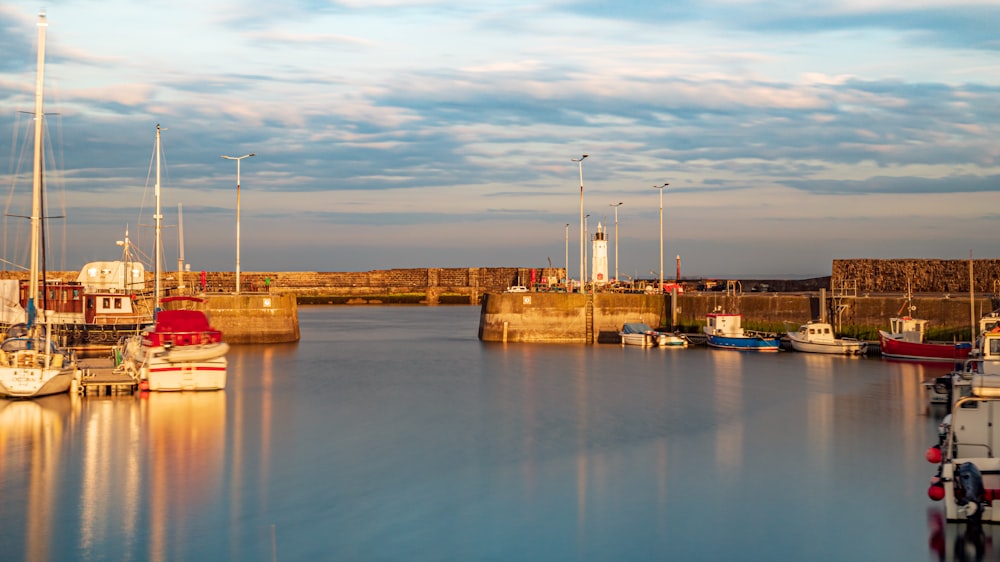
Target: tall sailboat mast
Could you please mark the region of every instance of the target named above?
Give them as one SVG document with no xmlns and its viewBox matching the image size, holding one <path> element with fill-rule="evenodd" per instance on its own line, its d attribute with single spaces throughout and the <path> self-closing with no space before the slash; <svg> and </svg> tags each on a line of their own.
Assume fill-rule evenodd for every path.
<svg viewBox="0 0 1000 562">
<path fill-rule="evenodd" d="M 181 289 L 185 289 L 184 268 L 184 244 L 183 229 L 182 208 L 182 204 L 178 202 L 178 241 L 179 245 L 178 266 L 178 277 L 179 283 L 178 287 Z"/>
<path fill-rule="evenodd" d="M 161 293 L 160 292 L 161 250 L 161 220 L 162 218 L 160 204 L 160 137 L 161 127 L 157 123 L 156 130 L 156 179 L 154 191 L 156 211 L 154 216 L 155 224 L 155 260 L 154 269 L 155 273 L 154 278 L 154 311 L 159 310 Z"/>
<path fill-rule="evenodd" d="M 29 326 L 33 324 L 36 313 L 36 302 L 38 297 L 39 275 L 39 256 L 41 232 L 41 212 L 43 125 L 44 114 L 43 103 L 44 66 L 45 54 L 45 34 L 47 26 L 47 21 L 44 13 L 40 13 L 38 23 L 38 43 L 36 88 L 34 118 L 34 153 L 33 176 L 32 207 L 30 220 L 31 228 L 30 269 L 28 307 L 28 322 Z"/>
</svg>

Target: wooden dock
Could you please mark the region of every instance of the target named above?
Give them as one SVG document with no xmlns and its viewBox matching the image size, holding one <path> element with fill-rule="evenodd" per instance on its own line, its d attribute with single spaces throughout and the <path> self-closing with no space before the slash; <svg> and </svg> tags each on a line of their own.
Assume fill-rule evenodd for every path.
<svg viewBox="0 0 1000 562">
<path fill-rule="evenodd" d="M 111 358 L 86 358 L 80 360 L 78 364 L 81 374 L 76 393 L 81 396 L 94 395 L 133 394 L 138 388 L 138 380 L 123 371 L 116 369 Z"/>
</svg>

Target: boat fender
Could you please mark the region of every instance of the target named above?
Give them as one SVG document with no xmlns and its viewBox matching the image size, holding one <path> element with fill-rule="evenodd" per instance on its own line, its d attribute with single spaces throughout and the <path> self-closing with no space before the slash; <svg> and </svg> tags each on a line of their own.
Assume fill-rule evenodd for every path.
<svg viewBox="0 0 1000 562">
<path fill-rule="evenodd" d="M 945 490 L 943 484 L 939 481 L 937 482 L 932 482 L 928 489 L 928 496 L 931 500 L 936 501 L 941 501 L 945 496 Z"/>
<path fill-rule="evenodd" d="M 925 456 L 926 460 L 930 463 L 935 464 L 939 464 L 942 459 L 942 454 L 941 449 L 939 445 L 933 445 L 926 450 Z"/>
</svg>

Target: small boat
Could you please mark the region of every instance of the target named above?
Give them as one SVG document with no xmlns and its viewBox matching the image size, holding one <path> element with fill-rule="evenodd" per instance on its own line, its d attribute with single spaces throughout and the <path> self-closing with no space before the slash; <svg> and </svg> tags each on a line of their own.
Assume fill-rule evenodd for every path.
<svg viewBox="0 0 1000 562">
<path fill-rule="evenodd" d="M 780 351 L 780 339 L 773 335 L 746 331 L 741 327 L 742 319 L 742 314 L 726 313 L 718 310 L 708 314 L 706 324 L 703 328 L 708 346 L 717 348 L 750 351 Z"/>
<path fill-rule="evenodd" d="M 972 349 L 972 344 L 967 342 L 945 343 L 936 343 L 924 341 L 924 331 L 927 320 L 913 318 L 908 316 L 890 318 L 890 331 L 879 330 L 879 336 L 882 356 L 888 358 L 917 361 L 940 362 L 961 362 L 968 358 Z"/>
<path fill-rule="evenodd" d="M 229 347 L 222 339 L 222 333 L 211 326 L 205 313 L 195 309 L 158 310 L 153 326 L 144 330 L 139 340 L 132 338 L 126 342 L 122 354 L 126 370 L 134 372 L 138 378 L 141 389 L 153 391 L 207 390 L 220 390 L 225 388 L 228 362 L 226 357 Z M 165 304 L 180 301 L 204 302 L 196 297 L 168 297 L 161 300 Z"/>
<path fill-rule="evenodd" d="M 967 342 L 939 343 L 925 341 L 925 328 L 928 320 L 915 318 L 903 312 L 911 313 L 917 309 L 912 303 L 912 295 L 908 287 L 906 298 L 896 317 L 890 318 L 890 331 L 878 330 L 882 356 L 887 358 L 926 362 L 951 362 L 960 363 L 970 356 L 972 344 Z"/>
<path fill-rule="evenodd" d="M 811 321 L 800 326 L 797 331 L 788 331 L 787 336 L 793 348 L 797 351 L 804 352 L 846 355 L 863 355 L 867 348 L 867 342 L 851 338 L 836 338 L 832 326 L 828 323 Z"/>
<path fill-rule="evenodd" d="M 686 336 L 678 333 L 660 332 L 656 332 L 655 338 L 657 347 L 687 347 L 690 343 Z"/>
<path fill-rule="evenodd" d="M 57 347 L 45 325 L 46 321 L 44 304 L 39 315 L 39 287 L 42 283 L 40 272 L 40 261 L 42 246 L 42 223 L 44 219 L 41 206 L 43 186 L 42 170 L 43 124 L 43 90 L 45 32 L 47 25 L 45 15 L 40 14 L 38 26 L 38 79 L 36 83 L 33 190 L 32 195 L 30 255 L 30 278 L 26 311 L 26 323 L 12 326 L 0 346 L 0 395 L 16 398 L 31 398 L 68 392 L 78 372 L 73 354 Z"/>
<path fill-rule="evenodd" d="M 629 322 L 624 324 L 622 329 L 619 333 L 622 345 L 628 345 L 644 347 L 652 347 L 657 345 L 657 341 L 658 333 L 645 323 L 639 322 Z"/>
<path fill-rule="evenodd" d="M 943 501 L 947 521 L 964 521 L 972 524 L 987 523 L 1000 523 L 1000 458 L 995 457 L 995 451 L 1000 450 L 1000 432 L 994 431 L 994 420 L 1000 417 L 1000 375 L 975 374 L 964 378 L 956 378 L 956 384 L 962 384 L 965 388 L 955 390 L 956 398 L 950 412 L 939 425 L 939 442 L 928 449 L 925 456 L 928 461 L 938 465 L 937 473 L 932 477 L 928 495 L 932 500 Z"/>
</svg>

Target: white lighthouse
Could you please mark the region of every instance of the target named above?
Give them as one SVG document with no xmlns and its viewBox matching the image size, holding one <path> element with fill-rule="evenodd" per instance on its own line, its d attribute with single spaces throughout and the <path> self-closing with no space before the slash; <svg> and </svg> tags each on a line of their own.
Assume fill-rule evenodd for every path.
<svg viewBox="0 0 1000 562">
<path fill-rule="evenodd" d="M 608 261 L 607 242 L 605 230 L 601 223 L 598 222 L 597 231 L 594 236 L 592 244 L 592 277 L 591 282 L 595 284 L 606 284 L 608 281 Z"/>
</svg>

